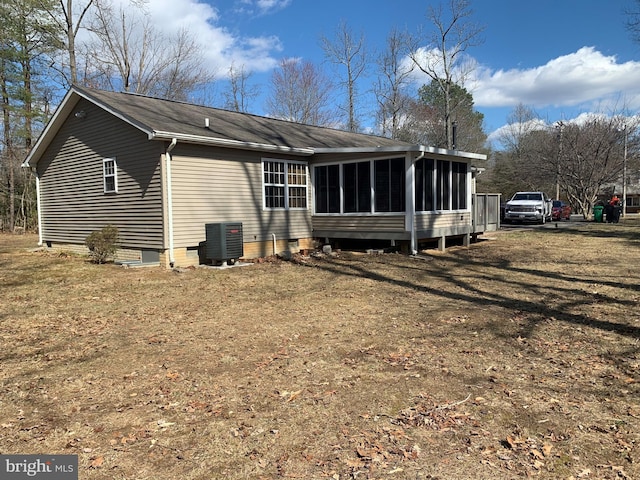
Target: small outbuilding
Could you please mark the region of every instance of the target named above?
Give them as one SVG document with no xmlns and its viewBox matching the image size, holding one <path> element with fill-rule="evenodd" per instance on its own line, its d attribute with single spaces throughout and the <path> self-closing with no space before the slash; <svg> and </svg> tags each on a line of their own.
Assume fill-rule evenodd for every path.
<svg viewBox="0 0 640 480">
<path fill-rule="evenodd" d="M 229 225 L 240 240 L 244 259 L 314 248 L 317 244 L 342 239 L 379 239 L 415 252 L 423 240 L 438 240 L 443 248 L 447 237 L 461 237 L 466 243 L 477 230 L 473 220 L 475 166 L 487 160 L 484 155 L 410 144 L 383 137 L 359 134 L 139 95 L 71 87 L 22 166 L 34 169 L 37 181 L 40 242 L 48 247 L 85 251 L 84 240 L 93 231 L 111 223 L 121 232 L 117 261 L 156 263 L 167 267 L 195 265 L 205 260 L 207 231 L 218 231 L 219 225 Z"/>
</svg>

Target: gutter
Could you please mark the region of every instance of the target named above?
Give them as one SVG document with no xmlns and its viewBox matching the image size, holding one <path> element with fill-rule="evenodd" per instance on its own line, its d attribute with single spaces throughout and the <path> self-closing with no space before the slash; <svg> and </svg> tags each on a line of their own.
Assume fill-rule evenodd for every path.
<svg viewBox="0 0 640 480">
<path fill-rule="evenodd" d="M 266 151 L 278 152 L 304 156 L 310 156 L 315 153 L 315 149 L 311 148 L 297 147 L 291 147 L 240 141 L 227 139 L 206 137 L 205 136 L 185 134 L 178 134 L 170 132 L 158 131 L 154 131 L 148 135 L 149 140 L 163 140 L 180 141 L 186 143 L 191 143 L 203 145 L 210 145 L 231 148 L 237 148 L 249 150 Z"/>
<path fill-rule="evenodd" d="M 173 215 L 172 211 L 173 207 L 172 200 L 172 186 L 171 163 L 171 152 L 177 144 L 177 139 L 173 138 L 170 144 L 167 148 L 165 155 L 167 181 L 167 213 L 168 231 L 169 253 L 169 260 L 170 266 L 172 269 L 175 263 L 174 252 L 174 242 L 173 219 Z"/>
</svg>

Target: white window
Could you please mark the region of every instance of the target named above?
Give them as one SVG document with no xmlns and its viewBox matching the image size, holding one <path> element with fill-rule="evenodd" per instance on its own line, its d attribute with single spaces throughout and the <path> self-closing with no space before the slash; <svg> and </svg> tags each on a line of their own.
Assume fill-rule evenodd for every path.
<svg viewBox="0 0 640 480">
<path fill-rule="evenodd" d="M 103 160 L 103 168 L 104 190 L 105 193 L 115 193 L 118 191 L 117 172 L 117 166 L 115 158 L 108 158 Z"/>
<path fill-rule="evenodd" d="M 263 160 L 263 179 L 264 207 L 270 209 L 307 209 L 307 191 L 308 185 L 307 164 L 298 162 L 273 160 Z"/>
</svg>

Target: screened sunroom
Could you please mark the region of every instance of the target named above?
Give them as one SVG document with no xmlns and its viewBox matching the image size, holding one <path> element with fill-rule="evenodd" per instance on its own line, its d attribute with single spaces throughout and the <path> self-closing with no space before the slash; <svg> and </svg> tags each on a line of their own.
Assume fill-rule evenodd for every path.
<svg viewBox="0 0 640 480">
<path fill-rule="evenodd" d="M 472 214 L 473 174 L 471 162 L 479 155 L 423 148 L 423 150 L 406 152 L 363 152 L 354 159 L 354 152 L 343 156 L 327 154 L 317 157 L 310 166 L 313 189 L 313 211 L 312 224 L 315 237 L 329 239 L 368 239 L 387 240 L 392 244 L 399 242 L 412 251 L 417 250 L 419 242 L 429 240 L 441 241 L 443 247 L 446 237 L 463 237 L 466 242 L 472 231 Z"/>
</svg>

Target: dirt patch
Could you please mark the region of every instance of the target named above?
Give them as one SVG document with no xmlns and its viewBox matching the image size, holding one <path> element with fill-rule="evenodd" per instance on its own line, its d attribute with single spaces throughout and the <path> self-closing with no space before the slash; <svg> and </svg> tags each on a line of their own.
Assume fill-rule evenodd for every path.
<svg viewBox="0 0 640 480">
<path fill-rule="evenodd" d="M 79 256 L 34 251 L 34 236 L 0 236 L 0 362 L 0 448 L 3 453 L 78 453 L 82 479 L 351 478 L 511 479 L 516 477 L 559 478 L 640 478 L 638 435 L 640 428 L 640 312 L 640 228 L 635 219 L 615 225 L 586 223 L 567 228 L 502 233 L 493 240 L 414 257 L 397 254 L 367 255 L 344 252 L 335 257 L 303 257 L 226 270 L 199 269 L 180 272 L 92 265 Z"/>
</svg>

